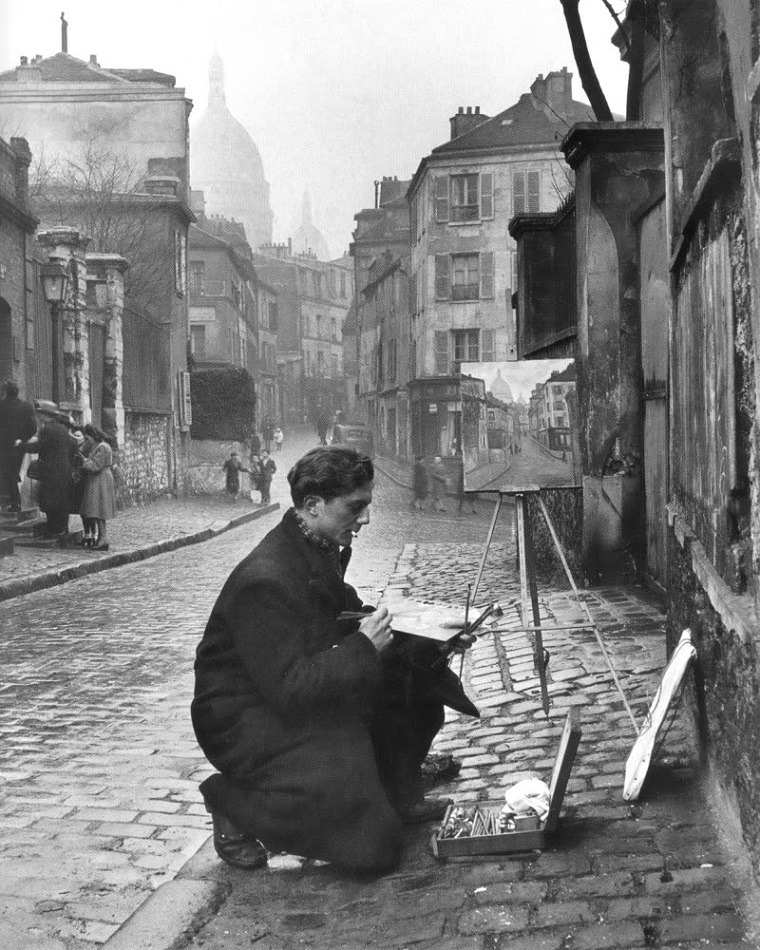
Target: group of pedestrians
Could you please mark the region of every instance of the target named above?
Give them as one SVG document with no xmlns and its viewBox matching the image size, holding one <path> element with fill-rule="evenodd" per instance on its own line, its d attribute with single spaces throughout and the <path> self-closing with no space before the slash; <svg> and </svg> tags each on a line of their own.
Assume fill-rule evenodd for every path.
<svg viewBox="0 0 760 950">
<path fill-rule="evenodd" d="M 262 448 L 262 440 L 266 446 L 267 429 L 263 430 L 261 439 L 255 431 L 250 440 L 250 459 L 248 468 L 244 465 L 238 452 L 232 451 L 222 467 L 225 474 L 225 490 L 234 502 L 244 495 L 241 477 L 241 472 L 250 475 L 250 490 L 247 495 L 253 503 L 254 493 L 260 492 L 260 504 L 269 504 L 271 499 L 271 484 L 278 467 L 270 454 L 269 448 Z M 280 450 L 284 439 L 281 428 L 277 427 L 270 434 L 270 441 L 274 441 L 278 451 Z"/>
<path fill-rule="evenodd" d="M 46 517 L 46 535 L 54 537 L 68 534 L 70 515 L 77 514 L 82 518 L 83 531 L 82 546 L 100 551 L 109 550 L 108 523 L 116 514 L 116 492 L 113 471 L 113 449 L 109 437 L 95 424 L 78 425 L 52 401 L 37 400 L 33 406 L 20 398 L 17 383 L 7 380 L 0 404 L 0 448 L 2 483 L 2 494 L 9 499 L 8 511 L 21 512 L 20 478 L 24 454 L 35 456 L 27 468 L 26 476 L 36 483 L 36 503 Z"/>
</svg>

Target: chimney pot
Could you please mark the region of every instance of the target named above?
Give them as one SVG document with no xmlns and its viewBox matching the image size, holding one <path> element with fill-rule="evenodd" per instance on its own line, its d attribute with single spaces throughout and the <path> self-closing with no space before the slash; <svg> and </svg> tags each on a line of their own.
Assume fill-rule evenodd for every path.
<svg viewBox="0 0 760 950">
<path fill-rule="evenodd" d="M 463 114 L 464 112 L 464 107 L 460 106 L 458 109 L 458 114 Z"/>
<path fill-rule="evenodd" d="M 480 108 L 481 107 L 477 106 L 475 108 L 475 114 L 480 114 Z"/>
<path fill-rule="evenodd" d="M 466 112 L 466 114 L 471 115 L 472 113 L 472 107 L 470 106 L 468 106 Z"/>
<path fill-rule="evenodd" d="M 28 64 L 28 57 L 26 56 L 21 56 L 20 59 L 20 65 L 23 66 L 27 66 Z"/>
<path fill-rule="evenodd" d="M 97 66 L 98 65 L 97 58 L 96 54 L 90 54 L 89 59 L 90 66 L 91 65 Z"/>
</svg>

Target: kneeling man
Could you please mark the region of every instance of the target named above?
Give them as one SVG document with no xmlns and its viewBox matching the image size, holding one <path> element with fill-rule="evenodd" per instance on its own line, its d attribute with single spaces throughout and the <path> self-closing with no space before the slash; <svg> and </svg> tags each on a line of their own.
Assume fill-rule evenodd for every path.
<svg viewBox="0 0 760 950">
<path fill-rule="evenodd" d="M 477 715 L 445 663 L 431 671 L 430 644 L 417 638 L 394 639 L 388 610 L 363 606 L 355 590 L 343 580 L 354 538 L 369 521 L 374 472 L 370 458 L 338 446 L 313 449 L 288 474 L 294 506 L 230 576 L 214 607 L 197 652 L 192 722 L 201 748 L 218 772 L 201 784 L 201 791 L 214 820 L 214 840 L 219 857 L 238 867 L 263 867 L 269 849 L 320 859 L 357 871 L 382 871 L 394 867 L 400 859 L 403 823 L 439 818 L 448 802 L 423 798 L 420 767 L 444 719 L 443 702 Z M 367 615 L 359 618 L 340 617 L 347 612 Z"/>
</svg>

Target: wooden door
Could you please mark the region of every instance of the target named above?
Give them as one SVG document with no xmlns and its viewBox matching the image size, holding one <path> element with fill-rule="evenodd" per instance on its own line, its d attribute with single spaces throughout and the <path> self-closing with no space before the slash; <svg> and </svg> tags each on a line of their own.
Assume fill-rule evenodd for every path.
<svg viewBox="0 0 760 950">
<path fill-rule="evenodd" d="M 644 385 L 644 469 L 646 550 L 645 571 L 649 579 L 662 588 L 667 587 L 667 543 L 668 457 L 668 336 L 670 303 L 664 201 L 660 201 L 641 221 L 639 260 L 642 348 L 642 365 Z"/>
</svg>

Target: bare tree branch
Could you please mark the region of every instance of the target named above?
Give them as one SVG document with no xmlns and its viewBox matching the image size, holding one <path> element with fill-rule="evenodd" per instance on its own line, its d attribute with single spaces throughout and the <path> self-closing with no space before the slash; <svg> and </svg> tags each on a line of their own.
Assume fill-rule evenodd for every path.
<svg viewBox="0 0 760 950">
<path fill-rule="evenodd" d="M 563 10 L 570 38 L 574 56 L 583 88 L 587 95 L 593 111 L 598 121 L 612 121 L 613 117 L 605 96 L 600 84 L 589 52 L 584 30 L 579 11 L 579 0 L 560 0 Z"/>
</svg>

